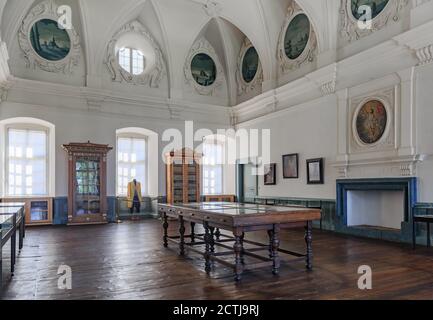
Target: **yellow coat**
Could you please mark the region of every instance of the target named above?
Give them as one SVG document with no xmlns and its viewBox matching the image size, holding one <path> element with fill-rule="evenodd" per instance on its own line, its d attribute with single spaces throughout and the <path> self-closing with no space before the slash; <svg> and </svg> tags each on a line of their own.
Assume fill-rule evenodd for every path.
<svg viewBox="0 0 433 320">
<path fill-rule="evenodd" d="M 132 208 L 133 206 L 133 201 L 135 192 L 137 189 L 137 193 L 139 201 L 142 202 L 141 185 L 138 181 L 135 185 L 134 182 L 130 182 L 128 183 L 128 187 L 127 198 L 128 208 Z"/>
</svg>

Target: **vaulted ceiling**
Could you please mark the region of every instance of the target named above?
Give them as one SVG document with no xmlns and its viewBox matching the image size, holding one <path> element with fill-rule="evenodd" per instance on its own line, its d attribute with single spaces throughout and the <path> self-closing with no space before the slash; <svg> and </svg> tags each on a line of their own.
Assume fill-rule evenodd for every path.
<svg viewBox="0 0 433 320">
<path fill-rule="evenodd" d="M 256 48 L 263 68 L 263 92 L 278 87 L 278 77 L 277 48 L 282 26 L 286 17 L 287 8 L 292 0 L 111 0 L 55 0 L 59 4 L 66 4 L 72 6 L 74 26 L 81 38 L 83 69 L 82 80 L 73 83 L 85 86 L 101 86 L 101 79 L 106 71 L 104 60 L 108 42 L 121 27 L 135 19 L 146 27 L 158 43 L 167 66 L 167 97 L 183 99 L 185 78 L 183 66 L 193 43 L 204 34 L 216 51 L 225 71 L 227 88 L 227 99 L 221 104 L 234 105 L 238 103 L 236 92 L 235 76 L 237 61 L 243 38 L 247 37 Z M 319 54 L 334 56 L 337 46 L 340 0 L 296 0 L 297 3 L 309 17 L 316 33 Z M 1 36 L 8 47 L 12 59 L 19 54 L 17 35 L 21 23 L 30 9 L 43 0 L 0 0 Z M 36 79 L 28 73 L 16 72 L 23 77 L 27 75 L 31 78 Z M 51 77 L 49 81 L 58 81 Z"/>
</svg>

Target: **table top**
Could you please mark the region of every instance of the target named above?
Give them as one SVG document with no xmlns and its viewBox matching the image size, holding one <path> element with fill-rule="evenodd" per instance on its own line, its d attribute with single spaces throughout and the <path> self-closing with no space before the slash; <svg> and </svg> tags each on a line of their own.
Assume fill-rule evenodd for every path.
<svg viewBox="0 0 433 320">
<path fill-rule="evenodd" d="M 24 207 L 25 205 L 25 203 L 17 202 L 9 202 L 11 203 L 5 202 L 0 202 L 0 208 L 11 207 Z"/>
<path fill-rule="evenodd" d="M 13 222 L 13 216 L 15 215 L 11 214 L 3 214 L 5 215 L 0 215 L 0 226 L 2 226 L 6 224 L 12 224 Z"/>
<path fill-rule="evenodd" d="M 275 214 L 308 213 L 314 209 L 301 207 L 279 206 L 274 206 L 255 204 L 232 203 L 224 202 L 207 202 L 205 203 L 200 203 L 178 204 L 173 205 L 167 204 L 161 205 L 169 208 L 193 210 L 220 215 L 237 216 L 259 216 Z"/>
<path fill-rule="evenodd" d="M 0 207 L 0 215 L 6 215 L 10 214 L 11 215 L 18 214 L 20 212 L 20 208 L 15 207 L 11 207 L 3 208 Z"/>
</svg>

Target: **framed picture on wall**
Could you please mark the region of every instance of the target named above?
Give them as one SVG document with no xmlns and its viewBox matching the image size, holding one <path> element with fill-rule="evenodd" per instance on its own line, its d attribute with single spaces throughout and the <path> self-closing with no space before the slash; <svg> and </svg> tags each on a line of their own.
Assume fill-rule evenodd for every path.
<svg viewBox="0 0 433 320">
<path fill-rule="evenodd" d="M 299 164 L 298 166 L 299 155 L 297 154 L 289 154 L 287 155 L 283 155 L 283 161 L 282 159 L 283 167 L 283 178 L 286 179 L 298 179 L 299 177 Z"/>
<path fill-rule="evenodd" d="M 324 162 L 323 158 L 319 158 L 317 159 L 313 159 L 307 160 L 307 183 L 310 184 L 324 184 L 324 175 L 323 162 Z"/>
<path fill-rule="evenodd" d="M 276 185 L 276 165 L 274 162 L 273 164 L 265 165 L 264 168 L 264 173 L 265 171 L 264 178 L 264 185 Z"/>
</svg>

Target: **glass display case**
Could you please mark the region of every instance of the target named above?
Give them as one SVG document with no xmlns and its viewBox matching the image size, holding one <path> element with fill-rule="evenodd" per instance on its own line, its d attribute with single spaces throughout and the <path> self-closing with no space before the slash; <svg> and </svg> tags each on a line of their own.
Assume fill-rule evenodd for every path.
<svg viewBox="0 0 433 320">
<path fill-rule="evenodd" d="M 68 207 L 68 224 L 83 224 L 106 223 L 107 219 L 106 172 L 106 157 L 108 153 L 112 148 L 107 145 L 102 145 L 89 143 L 73 143 L 62 146 L 69 153 L 69 184 Z"/>
</svg>

